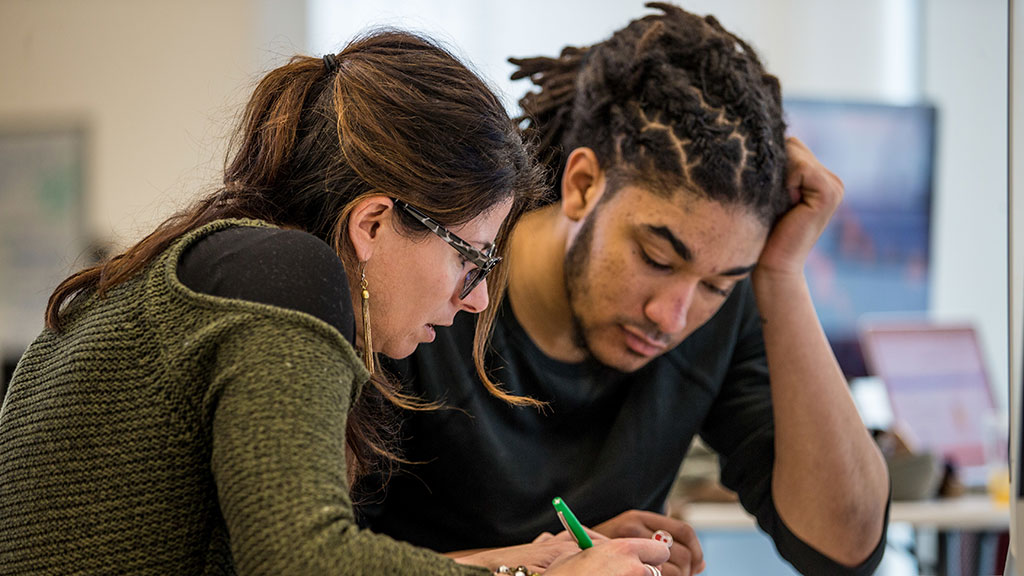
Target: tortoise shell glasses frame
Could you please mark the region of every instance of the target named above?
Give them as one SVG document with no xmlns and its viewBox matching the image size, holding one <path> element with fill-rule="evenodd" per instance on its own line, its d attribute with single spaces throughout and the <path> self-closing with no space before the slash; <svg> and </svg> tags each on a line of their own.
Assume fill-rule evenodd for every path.
<svg viewBox="0 0 1024 576">
<path fill-rule="evenodd" d="M 428 229 L 451 246 L 465 258 L 476 266 L 467 273 L 460 294 L 460 299 L 465 299 L 477 285 L 481 283 L 502 258 L 493 256 L 496 247 L 492 244 L 484 251 L 479 250 L 447 229 L 442 225 L 416 208 L 401 200 L 393 199 L 395 205 L 411 215 Z"/>
</svg>

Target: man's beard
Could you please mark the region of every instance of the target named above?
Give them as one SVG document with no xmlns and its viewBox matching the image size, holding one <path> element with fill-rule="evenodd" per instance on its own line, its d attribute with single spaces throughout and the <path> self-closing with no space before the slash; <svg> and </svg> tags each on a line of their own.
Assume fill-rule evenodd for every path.
<svg viewBox="0 0 1024 576">
<path fill-rule="evenodd" d="M 573 328 L 573 343 L 582 351 L 588 359 L 592 359 L 593 355 L 586 338 L 585 328 L 580 315 L 577 310 L 577 300 L 586 290 L 584 280 L 589 262 L 591 245 L 593 238 L 596 211 L 592 211 L 586 218 L 568 251 L 565 257 L 564 268 L 565 285 Z"/>
</svg>

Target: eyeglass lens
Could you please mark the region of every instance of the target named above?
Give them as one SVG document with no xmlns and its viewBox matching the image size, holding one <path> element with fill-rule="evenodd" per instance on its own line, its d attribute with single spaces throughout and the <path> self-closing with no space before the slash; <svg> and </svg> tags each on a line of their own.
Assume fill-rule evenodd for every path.
<svg viewBox="0 0 1024 576">
<path fill-rule="evenodd" d="M 460 299 L 465 299 L 480 282 L 485 278 L 486 274 L 482 268 L 475 267 L 467 273 L 462 290 L 460 294 Z"/>
</svg>

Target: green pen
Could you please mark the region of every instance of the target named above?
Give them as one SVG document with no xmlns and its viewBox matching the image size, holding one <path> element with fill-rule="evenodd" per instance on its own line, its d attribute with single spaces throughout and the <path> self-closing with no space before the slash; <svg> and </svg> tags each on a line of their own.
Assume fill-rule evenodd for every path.
<svg viewBox="0 0 1024 576">
<path fill-rule="evenodd" d="M 575 539 L 580 549 L 585 549 L 593 547 L 592 541 L 586 531 L 566 504 L 560 497 L 556 497 L 551 501 L 561 522 L 566 529 Z"/>
</svg>

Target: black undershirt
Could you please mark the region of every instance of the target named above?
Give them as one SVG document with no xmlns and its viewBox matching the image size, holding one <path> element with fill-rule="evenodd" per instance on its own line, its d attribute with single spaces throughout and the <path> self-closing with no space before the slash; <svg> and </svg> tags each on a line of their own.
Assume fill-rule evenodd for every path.
<svg viewBox="0 0 1024 576">
<path fill-rule="evenodd" d="M 354 318 L 346 274 L 341 261 L 331 247 L 316 237 L 303 231 L 264 227 L 234 227 L 215 232 L 188 247 L 178 263 L 177 272 L 180 282 L 194 291 L 216 296 L 251 301 L 294 310 L 312 315 L 334 327 L 350 342 L 354 342 Z"/>
</svg>

